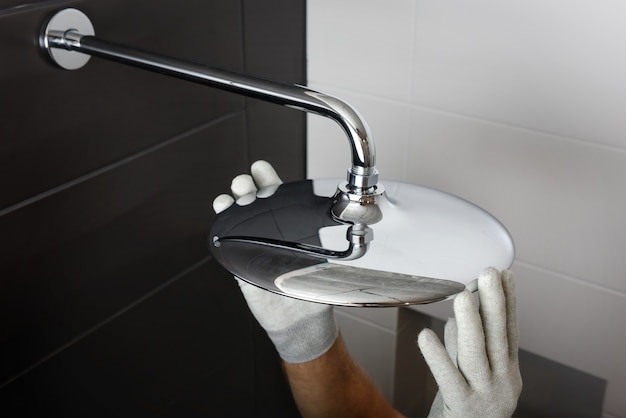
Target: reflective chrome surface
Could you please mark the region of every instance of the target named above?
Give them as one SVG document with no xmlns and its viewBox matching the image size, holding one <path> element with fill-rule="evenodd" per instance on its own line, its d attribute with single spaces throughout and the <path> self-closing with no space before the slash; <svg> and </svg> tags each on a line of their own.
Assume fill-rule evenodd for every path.
<svg viewBox="0 0 626 418">
<path fill-rule="evenodd" d="M 46 51 L 53 62 L 66 69 L 78 69 L 94 56 L 324 116 L 336 121 L 348 136 L 351 149 L 352 163 L 346 180 L 307 181 L 282 185 L 274 191 L 260 190 L 257 196 L 247 196 L 219 215 L 210 232 L 208 243 L 217 260 L 235 275 L 262 288 L 284 295 L 323 303 L 358 306 L 392 306 L 432 302 L 448 298 L 473 285 L 475 278 L 484 267 L 509 268 L 514 256 L 513 242 L 506 229 L 493 217 L 474 205 L 444 193 L 408 184 L 388 182 L 384 187 L 378 183 L 374 146 L 368 126 L 356 110 L 340 99 L 296 85 L 286 85 L 241 74 L 217 69 L 139 50 L 94 37 L 94 29 L 86 15 L 75 9 L 65 9 L 52 16 L 45 24 L 40 35 L 40 47 Z M 243 201 L 254 201 L 244 207 Z"/>
<path fill-rule="evenodd" d="M 328 117 L 339 124 L 349 138 L 353 166 L 348 170 L 347 181 L 349 192 L 357 194 L 376 185 L 379 176 L 375 167 L 375 149 L 369 128 L 357 110 L 340 99 L 297 85 L 287 85 L 246 75 L 188 62 L 129 47 L 94 37 L 94 30 L 87 16 L 77 9 L 65 9 L 58 12 L 45 24 L 40 37 L 40 47 L 47 51 L 53 62 L 65 69 L 77 69 L 85 65 L 84 57 L 91 55 L 224 90 Z M 83 63 L 80 65 L 67 63 L 73 58 Z"/>
<path fill-rule="evenodd" d="M 51 17 L 46 23 L 40 36 L 40 44 L 48 53 L 53 62 L 65 69 L 70 70 L 75 70 L 83 67 L 90 60 L 90 55 L 71 51 L 74 48 L 69 44 L 76 43 L 67 36 L 73 34 L 79 34 L 91 36 L 95 34 L 94 28 L 87 16 L 78 10 L 74 9 L 65 9 Z"/>
<path fill-rule="evenodd" d="M 255 285 L 279 294 L 322 303 L 353 306 L 398 306 L 433 302 L 446 299 L 473 285 L 473 281 L 484 267 L 492 265 L 502 270 L 510 266 L 514 257 L 514 245 L 506 229 L 488 213 L 466 201 L 438 191 L 404 183 L 386 182 L 386 192 L 380 195 L 376 207 L 381 212 L 375 223 L 367 225 L 373 233 L 369 247 L 359 258 L 349 260 L 338 257 L 324 257 L 322 250 L 313 254 L 297 250 L 285 243 L 300 243 L 330 252 L 343 250 L 350 244 L 346 233 L 352 225 L 332 216 L 337 178 L 282 184 L 271 197 L 257 198 L 246 196 L 218 216 L 209 233 L 208 244 L 215 258 L 233 274 Z M 266 245 L 265 239 L 279 241 L 279 246 Z M 228 236 L 247 237 L 240 240 L 220 240 Z M 258 196 L 267 196 L 266 191 L 260 190 Z"/>
<path fill-rule="evenodd" d="M 369 244 L 373 237 L 372 229 L 363 224 L 356 224 L 348 227 L 346 238 L 348 247 L 345 251 L 331 250 L 315 245 L 297 242 L 291 242 L 263 237 L 245 236 L 213 236 L 212 241 L 214 247 L 219 247 L 224 243 L 231 243 L 235 242 L 251 244 L 256 244 L 279 249 L 289 250 L 306 254 L 315 257 L 345 261 L 357 259 L 366 254 Z"/>
</svg>

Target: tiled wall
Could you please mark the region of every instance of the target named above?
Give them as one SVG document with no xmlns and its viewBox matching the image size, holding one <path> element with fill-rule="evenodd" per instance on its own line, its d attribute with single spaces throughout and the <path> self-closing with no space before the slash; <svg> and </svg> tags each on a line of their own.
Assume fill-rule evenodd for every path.
<svg viewBox="0 0 626 418">
<path fill-rule="evenodd" d="M 305 82 L 305 9 L 303 1 L 268 0 L 263 2 L 220 0 L 195 2 L 159 1 L 4 1 L 0 9 L 0 416 L 128 417 L 217 415 L 222 416 L 286 416 L 295 412 L 274 348 L 248 312 L 234 280 L 209 257 L 204 236 L 213 216 L 210 203 L 215 195 L 228 191 L 231 177 L 247 170 L 251 162 L 261 157 L 272 161 L 285 181 L 303 178 L 305 158 L 305 117 L 301 113 L 97 59 L 79 71 L 63 71 L 50 65 L 36 47 L 39 29 L 47 15 L 60 8 L 77 7 L 89 15 L 100 37 L 196 62 L 288 82 Z"/>
<path fill-rule="evenodd" d="M 624 51 L 626 4 L 616 1 L 551 0 L 514 2 L 490 0 L 471 1 L 397 0 L 392 2 L 347 0 L 340 2 L 321 0 L 308 3 L 308 58 L 309 86 L 335 94 L 354 105 L 368 120 L 376 141 L 378 165 L 382 178 L 418 183 L 459 195 L 484 207 L 504 222 L 516 240 L 517 258 L 513 267 L 517 277 L 522 348 L 608 380 L 604 410 L 607 416 L 626 416 L 626 362 L 622 361 L 626 350 L 626 149 L 626 55 Z M 350 161 L 345 138 L 333 123 L 318 117 L 309 117 L 308 177 L 343 176 Z M 443 319 L 451 314 L 449 302 L 422 309 Z M 374 330 L 382 330 L 375 321 Z"/>
</svg>

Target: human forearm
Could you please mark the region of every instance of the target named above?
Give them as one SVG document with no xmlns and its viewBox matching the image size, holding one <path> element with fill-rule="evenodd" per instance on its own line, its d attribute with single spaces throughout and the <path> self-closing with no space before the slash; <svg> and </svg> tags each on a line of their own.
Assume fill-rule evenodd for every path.
<svg viewBox="0 0 626 418">
<path fill-rule="evenodd" d="M 323 355 L 309 362 L 295 364 L 284 362 L 285 370 L 287 374 L 294 398 L 303 417 L 308 418 L 356 417 L 399 418 L 403 415 L 395 411 L 361 368 L 351 359 L 340 334 L 332 347 Z"/>
</svg>

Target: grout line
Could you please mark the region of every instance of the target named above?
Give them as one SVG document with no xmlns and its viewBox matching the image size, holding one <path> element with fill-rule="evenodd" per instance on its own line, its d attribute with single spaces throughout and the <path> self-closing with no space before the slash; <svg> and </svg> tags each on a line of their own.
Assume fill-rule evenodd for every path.
<svg viewBox="0 0 626 418">
<path fill-rule="evenodd" d="M 532 263 L 517 259 L 515 259 L 514 264 L 519 264 L 527 268 L 538 271 L 547 275 L 553 276 L 571 282 L 584 286 L 588 286 L 597 290 L 613 294 L 613 295 L 621 297 L 626 298 L 626 292 L 615 289 L 594 283 L 585 280 L 581 278 L 574 277 L 545 268 Z"/>
<path fill-rule="evenodd" d="M 323 91 L 326 89 L 333 91 L 338 91 L 338 95 L 345 93 L 363 97 L 370 100 L 380 101 L 397 105 L 407 106 L 414 109 L 481 123 L 487 125 L 502 127 L 536 135 L 541 135 L 548 136 L 555 140 L 572 143 L 577 145 L 596 148 L 615 153 L 626 154 L 626 148 L 587 140 L 580 138 L 566 136 L 561 134 L 545 130 L 540 130 L 480 117 L 435 107 L 424 104 L 420 104 L 409 101 L 405 101 L 395 98 L 381 96 L 359 90 L 351 89 L 335 85 L 331 82 L 323 81 L 312 81 L 314 88 Z"/>
<path fill-rule="evenodd" d="M 83 175 L 43 192 L 0 210 L 0 216 L 4 216 L 32 204 L 73 187 L 117 168 L 166 147 L 208 128 L 223 122 L 237 115 L 240 112 L 233 112 L 196 127 L 181 134 L 175 136 L 167 140 L 124 158 L 118 160 L 108 165 Z"/>
<path fill-rule="evenodd" d="M 13 6 L 5 9 L 0 9 L 0 17 L 10 16 L 13 15 L 38 9 L 47 9 L 53 6 L 56 7 L 60 7 L 64 5 L 70 7 L 76 3 L 74 1 L 64 0 L 41 1 L 30 3 Z"/>
<path fill-rule="evenodd" d="M 598 148 L 608 151 L 622 154 L 626 154 L 626 148 L 587 140 L 580 138 L 566 136 L 558 133 L 545 130 L 535 129 L 513 124 L 457 112 L 442 109 L 423 104 L 409 103 L 412 108 L 454 117 L 467 120 L 474 121 L 489 125 L 507 128 L 531 134 L 548 136 L 555 140 L 572 143 L 577 145 Z"/>
<path fill-rule="evenodd" d="M 373 94 L 365 91 L 352 89 L 342 86 L 338 86 L 324 81 L 308 80 L 307 86 L 322 92 L 339 96 L 345 94 L 350 94 L 373 100 L 381 101 L 397 105 L 411 106 L 411 102 L 395 98 Z"/>
<path fill-rule="evenodd" d="M 408 89 L 408 95 L 409 105 L 413 100 L 415 79 L 414 75 L 416 72 L 416 42 L 419 10 L 418 0 L 413 0 L 412 5 L 411 33 L 410 46 L 409 82 Z M 408 179 L 411 166 L 412 157 L 409 151 L 412 134 L 411 130 L 412 124 L 412 118 L 409 116 L 406 121 L 405 132 L 406 136 L 404 145 L 403 166 L 402 172 L 404 177 Z"/>
<path fill-rule="evenodd" d="M 251 101 L 248 97 L 244 97 L 244 127 L 243 125 L 245 139 L 244 144 L 244 153 L 247 167 L 250 167 L 251 163 L 250 131 L 249 127 L 250 123 L 250 108 L 255 106 L 255 103 Z M 246 1 L 240 0 L 240 11 L 241 33 L 241 54 L 240 58 L 242 66 L 243 73 L 247 73 L 248 68 L 247 51 L 247 45 L 246 40 L 247 38 L 245 12 L 246 7 L 245 2 Z"/>
<path fill-rule="evenodd" d="M 413 90 L 415 77 L 414 77 L 416 66 L 416 40 L 417 34 L 418 14 L 418 9 L 417 0 L 414 0 L 412 4 L 412 24 L 411 28 L 410 53 L 410 70 L 409 87 L 408 85 L 409 93 L 409 103 L 413 102 Z"/>
<path fill-rule="evenodd" d="M 209 261 L 213 257 L 207 256 L 150 291 L 107 318 L 97 323 L 93 326 L 80 334 L 34 363 L 22 370 L 16 375 L 1 383 L 0 384 L 0 390 L 7 386 L 59 354 L 65 350 L 96 331 L 147 300 L 162 290 L 168 287 L 180 279 Z"/>
</svg>

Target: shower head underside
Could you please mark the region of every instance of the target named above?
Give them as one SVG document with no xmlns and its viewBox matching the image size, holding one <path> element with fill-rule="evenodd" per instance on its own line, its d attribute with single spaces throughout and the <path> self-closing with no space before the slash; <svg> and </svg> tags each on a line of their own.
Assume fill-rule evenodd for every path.
<svg viewBox="0 0 626 418">
<path fill-rule="evenodd" d="M 348 137 L 352 160 L 346 179 L 312 180 L 283 184 L 272 193 L 262 190 L 255 196 L 247 196 L 217 216 L 208 236 L 208 245 L 216 260 L 237 277 L 270 291 L 291 297 L 328 304 L 352 306 L 396 306 L 434 302 L 452 297 L 467 287 L 471 288 L 479 272 L 485 267 L 508 268 L 514 259 L 514 246 L 510 235 L 502 224 L 487 212 L 464 200 L 435 190 L 403 183 L 387 182 L 384 187 L 378 182 L 374 144 L 367 124 L 355 109 L 340 99 L 296 85 L 286 85 L 167 57 L 96 38 L 94 29 L 87 16 L 75 9 L 65 9 L 56 13 L 45 23 L 40 36 L 40 45 L 56 65 L 71 70 L 81 68 L 94 56 L 327 117 L 338 123 Z"/>
</svg>

